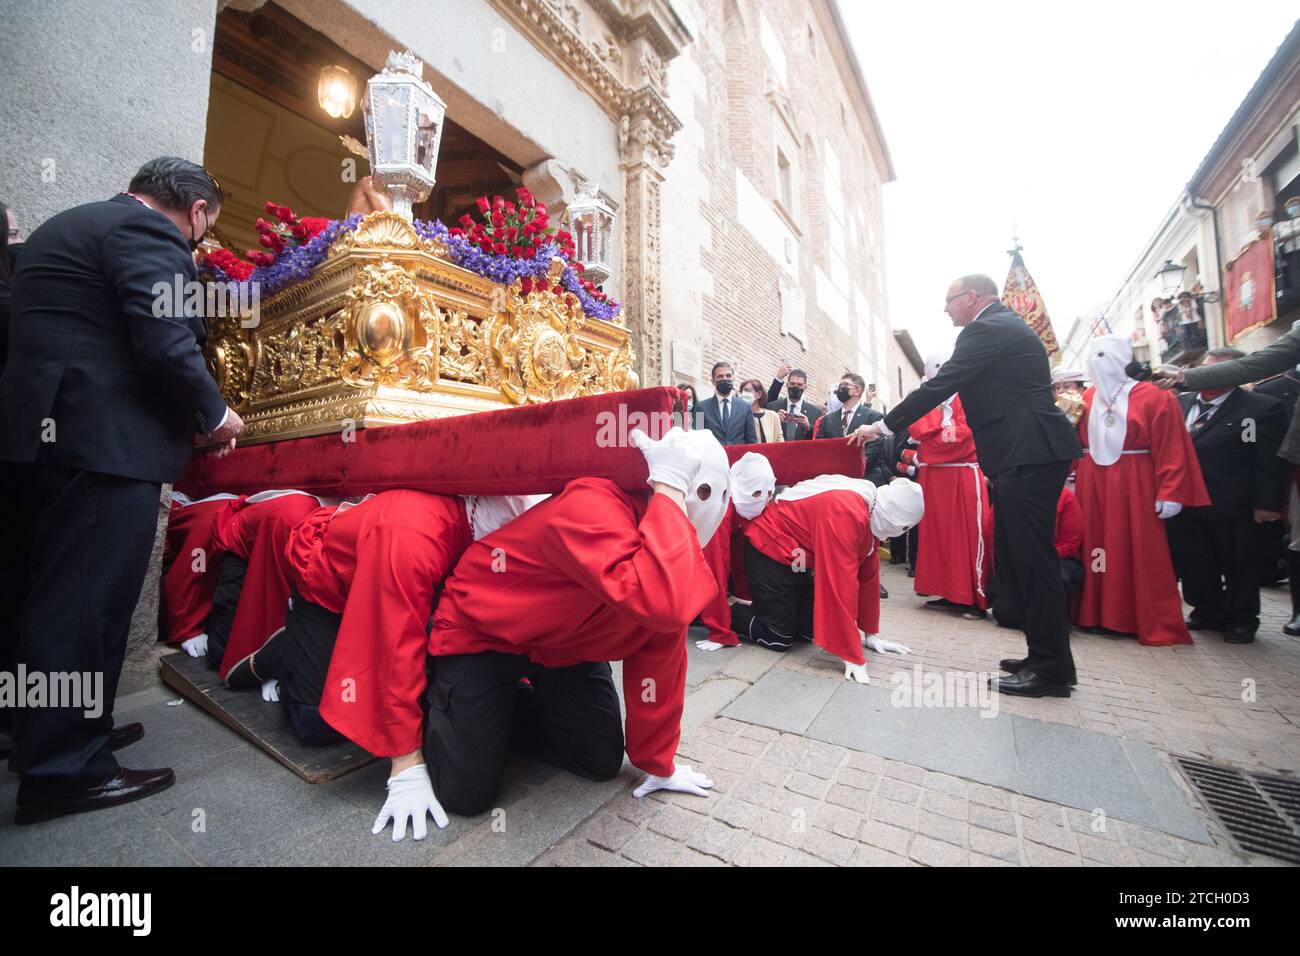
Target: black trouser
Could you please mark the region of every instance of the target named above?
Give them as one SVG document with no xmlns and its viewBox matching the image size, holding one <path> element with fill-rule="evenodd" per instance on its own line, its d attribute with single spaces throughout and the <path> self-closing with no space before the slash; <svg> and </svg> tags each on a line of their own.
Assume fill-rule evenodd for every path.
<svg viewBox="0 0 1300 956">
<path fill-rule="evenodd" d="M 996 489 L 997 504 L 994 510 L 994 539 L 995 561 L 1010 608 L 1026 634 L 1028 648 L 1026 669 L 1050 681 L 1066 681 L 1075 673 L 1070 648 L 1070 623 L 1065 589 L 1054 544 L 1056 506 L 1071 465 L 1070 461 L 1012 467 L 991 479 Z"/>
<path fill-rule="evenodd" d="M 280 700 L 296 733 L 305 745 L 316 746 L 338 743 L 346 739 L 320 716 L 320 704 L 342 616 L 306 601 L 295 591 L 291 596 L 284 629 L 272 636 L 254 656 L 253 665 L 256 675 L 263 680 L 276 679 L 280 684 Z"/>
<path fill-rule="evenodd" d="M 9 768 L 22 775 L 19 800 L 55 798 L 112 776 L 120 767 L 106 745 L 113 725 L 112 714 L 130 623 L 150 560 L 159 513 L 160 484 L 56 466 L 0 464 L 0 490 L 8 504 L 0 550 L 6 582 L 3 613 L 3 659 L 25 667 L 27 674 L 82 674 L 99 683 L 98 717 L 86 717 L 87 706 L 20 707 L 12 712 L 15 742 Z"/>
<path fill-rule="evenodd" d="M 1251 516 L 1220 518 L 1200 514 L 1195 510 L 1185 510 L 1165 523 L 1175 571 L 1181 582 L 1184 600 L 1193 607 L 1193 615 L 1199 620 L 1216 627 L 1241 628 L 1253 634 L 1258 630 L 1260 605 L 1259 580 L 1259 554 L 1265 543 Z"/>
<path fill-rule="evenodd" d="M 1019 629 L 1021 625 L 1014 603 L 1009 597 L 999 575 L 996 574 L 986 590 L 990 605 L 990 611 L 998 625 L 1002 627 Z M 1071 595 L 1081 589 L 1085 576 L 1085 570 L 1080 560 L 1073 558 L 1060 559 L 1061 578 L 1068 600 Z"/>
<path fill-rule="evenodd" d="M 743 639 L 771 649 L 783 652 L 791 649 L 797 639 L 811 640 L 813 635 L 814 581 L 810 570 L 797 571 L 789 565 L 769 558 L 744 539 L 743 559 L 753 605 L 735 604 L 731 606 L 731 626 L 733 631 Z"/>
<path fill-rule="evenodd" d="M 424 755 L 436 796 L 446 810 L 471 817 L 491 808 L 499 790 L 510 748 L 594 781 L 612 779 L 622 766 L 624 743 L 620 707 L 608 663 L 582 663 L 570 667 L 546 668 L 521 655 L 485 652 L 429 659 L 433 672 L 428 685 Z M 520 684 L 526 676 L 530 685 Z"/>
<path fill-rule="evenodd" d="M 248 565 L 247 561 L 233 554 L 225 553 L 214 557 L 220 562 L 218 584 L 214 591 L 212 607 L 206 627 L 208 637 L 206 655 L 209 662 L 216 668 L 220 668 L 234 620 Z"/>
</svg>

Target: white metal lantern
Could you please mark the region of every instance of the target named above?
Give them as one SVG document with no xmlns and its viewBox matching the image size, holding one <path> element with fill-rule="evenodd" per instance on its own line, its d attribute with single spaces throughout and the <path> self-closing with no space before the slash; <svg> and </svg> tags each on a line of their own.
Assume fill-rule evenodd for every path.
<svg viewBox="0 0 1300 956">
<path fill-rule="evenodd" d="M 600 198 L 598 187 L 593 183 L 583 183 L 575 200 L 568 205 L 567 212 L 575 248 L 575 257 L 584 267 L 584 277 L 599 285 L 609 278 L 612 271 L 611 264 L 613 253 L 613 233 L 616 216 L 613 209 Z"/>
<path fill-rule="evenodd" d="M 1185 266 L 1174 264 L 1171 260 L 1167 260 L 1155 277 L 1160 280 L 1163 291 L 1167 295 L 1177 290 L 1181 285 L 1186 268 Z"/>
<path fill-rule="evenodd" d="M 445 103 L 422 78 L 424 64 L 410 52 L 390 52 L 384 70 L 367 81 L 364 112 L 372 179 L 375 185 L 386 190 L 392 199 L 394 211 L 408 219 L 412 218 L 412 204 L 426 198 L 434 186 L 436 166 L 445 113 Z"/>
</svg>

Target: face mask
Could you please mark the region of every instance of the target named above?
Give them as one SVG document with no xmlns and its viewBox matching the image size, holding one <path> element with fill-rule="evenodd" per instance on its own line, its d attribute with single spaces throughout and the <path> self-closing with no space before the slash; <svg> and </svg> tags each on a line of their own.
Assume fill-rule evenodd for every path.
<svg viewBox="0 0 1300 956">
<path fill-rule="evenodd" d="M 196 252 L 204 236 L 209 229 L 210 223 L 206 210 L 203 211 L 205 223 L 204 228 L 200 233 L 197 239 L 191 237 L 187 239 L 187 244 L 191 252 Z"/>
<path fill-rule="evenodd" d="M 731 393 L 734 384 L 732 380 L 723 380 L 716 383 L 716 389 L 719 394 L 725 396 Z"/>
<path fill-rule="evenodd" d="M 729 461 L 724 449 L 711 432 L 706 429 L 684 433 L 685 444 L 700 456 L 701 464 L 686 495 L 685 505 L 688 518 L 696 530 L 701 547 L 706 546 L 720 525 L 731 497 Z"/>
<path fill-rule="evenodd" d="M 688 399 L 686 403 L 686 411 L 692 411 L 694 407 L 694 402 L 695 401 Z"/>
<path fill-rule="evenodd" d="M 850 388 L 846 385 L 840 385 L 836 390 L 835 395 L 840 402 L 845 403 L 850 399 Z"/>
<path fill-rule="evenodd" d="M 755 394 L 751 391 L 742 391 L 739 396 L 744 402 L 752 404 L 756 399 Z"/>
<path fill-rule="evenodd" d="M 798 402 L 803 396 L 805 389 L 801 387 L 789 387 L 787 391 L 790 402 Z"/>
</svg>

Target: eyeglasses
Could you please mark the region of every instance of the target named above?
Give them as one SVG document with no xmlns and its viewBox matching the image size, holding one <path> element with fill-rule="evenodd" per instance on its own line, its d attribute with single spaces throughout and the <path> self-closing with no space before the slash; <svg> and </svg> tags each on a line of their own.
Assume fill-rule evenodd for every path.
<svg viewBox="0 0 1300 956">
<path fill-rule="evenodd" d="M 947 297 L 945 301 L 945 305 L 950 304 L 955 299 L 964 295 L 975 294 L 972 290 L 967 290 Z"/>
<path fill-rule="evenodd" d="M 208 176 L 219 197 L 224 197 L 224 191 L 216 177 L 211 172 L 205 168 L 203 168 L 204 173 Z"/>
</svg>

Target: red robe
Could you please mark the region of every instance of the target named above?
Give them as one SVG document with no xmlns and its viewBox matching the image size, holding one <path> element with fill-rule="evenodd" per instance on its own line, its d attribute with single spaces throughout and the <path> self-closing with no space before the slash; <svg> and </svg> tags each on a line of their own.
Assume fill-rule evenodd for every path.
<svg viewBox="0 0 1300 956">
<path fill-rule="evenodd" d="M 910 426 L 910 435 L 919 445 L 916 457 L 917 476 L 924 495 L 925 513 L 918 527 L 915 593 L 938 596 L 957 604 L 988 608 L 985 592 L 992 557 L 985 547 L 985 529 L 992 526 L 986 483 L 978 462 L 974 441 L 959 398 L 952 398 L 952 416 L 947 429 L 942 425 L 944 406 L 938 406 Z"/>
<path fill-rule="evenodd" d="M 1074 493 L 1068 485 L 1063 487 L 1057 503 L 1054 545 L 1059 558 L 1064 559 L 1068 558 L 1081 559 L 1084 524 L 1082 513 Z"/>
<path fill-rule="evenodd" d="M 879 557 L 869 525 L 870 511 L 865 499 L 853 491 L 832 490 L 794 501 L 774 499 L 758 517 L 746 523 L 744 533 L 756 550 L 774 560 L 791 566 L 801 555 L 809 571 L 815 571 L 814 604 L 814 643 L 843 660 L 859 665 L 865 663 L 859 629 L 867 634 L 878 634 L 880 611 L 879 578 Z"/>
<path fill-rule="evenodd" d="M 463 499 L 409 490 L 391 490 L 340 511 L 332 505 L 316 510 L 295 528 L 285 550 L 289 577 L 303 599 L 342 616 L 319 707 L 322 716 L 331 726 L 369 752 L 382 757 L 395 757 L 421 749 L 421 700 L 426 684 L 427 627 L 441 584 L 470 543 L 471 535 Z"/>
<path fill-rule="evenodd" d="M 164 563 L 171 564 L 161 581 L 161 596 L 167 644 L 175 645 L 205 632 L 220 574 L 220 564 L 213 544 L 214 524 L 217 515 L 239 499 L 225 498 L 188 504 L 172 501 L 164 548 Z"/>
<path fill-rule="evenodd" d="M 738 542 L 733 540 L 733 534 L 740 535 L 739 525 L 744 522 L 735 512 L 733 506 L 729 505 L 722 522 L 707 546 L 703 550 L 703 555 L 717 586 L 717 593 L 700 614 L 701 621 L 708 629 L 707 639 L 726 646 L 736 646 L 740 643 L 730 624 L 729 579 L 732 575 L 733 563 L 732 557 Z"/>
<path fill-rule="evenodd" d="M 604 478 L 582 478 L 571 482 L 563 491 L 470 546 L 446 584 L 429 641 L 429 653 L 436 656 L 494 651 L 525 656 L 545 667 L 567 667 L 583 662 L 623 660 L 626 753 L 633 764 L 646 773 L 667 777 L 673 772 L 686 684 L 686 626 L 715 595 L 716 583 L 703 557 L 696 533 L 681 508 L 664 495 L 631 495 Z"/>
<path fill-rule="evenodd" d="M 315 497 L 298 492 L 251 504 L 232 502 L 214 517 L 213 541 L 218 550 L 232 554 L 249 562 L 219 672 L 222 679 L 233 665 L 259 648 L 273 633 L 284 625 L 290 588 L 286 574 L 285 547 L 294 526 L 321 505 Z"/>
<path fill-rule="evenodd" d="M 1123 454 L 1111 466 L 1098 466 L 1087 453 L 1088 423 L 1095 387 L 1084 392 L 1085 411 L 1077 426 L 1086 453 L 1077 466 L 1076 495 L 1084 520 L 1082 559 L 1086 572 L 1075 621 L 1082 627 L 1100 626 L 1123 633 L 1136 634 L 1142 645 L 1191 644 L 1192 640 L 1184 622 L 1181 599 L 1171 561 L 1164 525 L 1153 509 L 1157 500 L 1181 503 L 1185 507 L 1209 506 L 1210 502 L 1180 404 L 1172 394 L 1140 381 L 1130 390 L 1124 450 L 1145 451 L 1137 454 Z"/>
</svg>

